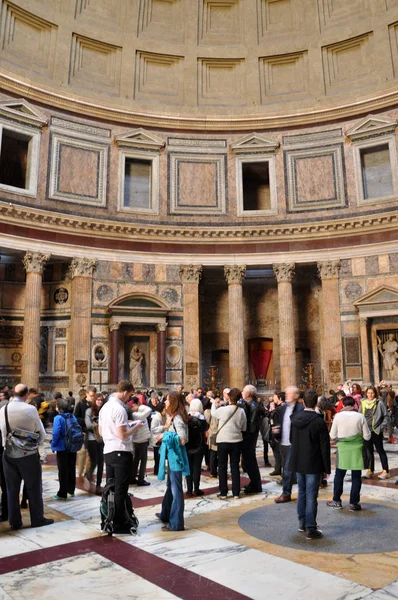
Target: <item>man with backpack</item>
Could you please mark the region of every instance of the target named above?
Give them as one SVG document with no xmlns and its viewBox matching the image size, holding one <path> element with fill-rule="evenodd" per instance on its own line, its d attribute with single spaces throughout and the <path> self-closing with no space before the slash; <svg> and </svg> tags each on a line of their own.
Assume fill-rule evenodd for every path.
<svg viewBox="0 0 398 600">
<path fill-rule="evenodd" d="M 262 488 L 261 477 L 256 457 L 256 447 L 261 423 L 265 415 L 265 410 L 262 402 L 258 400 L 256 388 L 252 385 L 246 385 L 242 391 L 242 400 L 237 404 L 245 410 L 247 421 L 247 430 L 243 433 L 242 454 L 243 468 L 247 473 L 250 480 L 249 484 L 244 487 L 244 494 L 256 494 L 262 492 Z"/>
<path fill-rule="evenodd" d="M 143 426 L 142 421 L 129 422 L 125 405 L 134 394 L 134 387 L 130 381 L 122 380 L 118 384 L 116 393 L 112 394 L 99 413 L 99 432 L 104 442 L 104 455 L 106 466 L 107 486 L 111 478 L 114 482 L 114 490 L 115 512 L 113 528 L 113 533 L 130 533 L 130 528 L 126 522 L 125 508 L 128 489 L 132 471 L 133 447 L 132 434 Z"/>
</svg>

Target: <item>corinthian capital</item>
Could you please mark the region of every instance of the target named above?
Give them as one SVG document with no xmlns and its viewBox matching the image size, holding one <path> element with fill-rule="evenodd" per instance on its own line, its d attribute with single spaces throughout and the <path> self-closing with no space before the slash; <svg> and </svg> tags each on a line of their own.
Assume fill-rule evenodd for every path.
<svg viewBox="0 0 398 600">
<path fill-rule="evenodd" d="M 224 268 L 224 274 L 228 284 L 238 283 L 242 283 L 243 279 L 245 278 L 246 266 L 244 265 L 225 265 Z"/>
<path fill-rule="evenodd" d="M 42 274 L 45 264 L 49 259 L 51 255 L 45 254 L 38 252 L 26 252 L 23 258 L 23 264 L 25 269 L 27 273 L 33 272 Z"/>
<path fill-rule="evenodd" d="M 317 264 L 319 276 L 320 276 L 322 280 L 327 279 L 331 279 L 338 278 L 339 274 L 340 266 L 340 260 L 330 261 L 320 262 Z"/>
<path fill-rule="evenodd" d="M 199 283 L 202 273 L 202 269 L 203 269 L 202 265 L 181 265 L 179 272 L 182 283 Z"/>
<path fill-rule="evenodd" d="M 283 282 L 292 282 L 295 272 L 295 263 L 282 263 L 280 264 L 274 264 L 273 269 L 278 283 Z"/>
<path fill-rule="evenodd" d="M 94 269 L 95 269 L 96 261 L 92 259 L 84 258 L 73 258 L 69 267 L 69 273 L 72 279 L 77 276 L 88 277 L 92 277 Z"/>
</svg>

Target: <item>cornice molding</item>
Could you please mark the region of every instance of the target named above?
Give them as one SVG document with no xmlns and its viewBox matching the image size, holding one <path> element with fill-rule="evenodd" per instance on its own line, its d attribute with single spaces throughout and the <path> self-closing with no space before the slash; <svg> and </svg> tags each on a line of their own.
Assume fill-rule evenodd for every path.
<svg viewBox="0 0 398 600">
<path fill-rule="evenodd" d="M 16 205 L 0 201 L 0 222 L 28 226 L 33 228 L 79 235 L 97 238 L 99 233 L 105 238 L 116 239 L 125 236 L 130 240 L 151 240 L 161 242 L 165 240 L 184 243 L 195 241 L 201 243 L 212 243 L 216 240 L 223 242 L 230 239 L 241 243 L 282 240 L 286 242 L 292 240 L 309 240 L 342 236 L 361 236 L 375 232 L 396 230 L 398 223 L 398 211 L 386 214 L 378 214 L 353 217 L 348 215 L 343 219 L 305 223 L 281 224 L 258 226 L 239 224 L 235 226 L 209 226 L 205 228 L 201 225 L 187 224 L 185 227 L 181 225 L 131 224 L 122 222 L 75 216 Z"/>
<path fill-rule="evenodd" d="M 47 87 L 35 85 L 30 81 L 20 78 L 9 72 L 0 71 L 0 85 L 1 89 L 53 108 L 57 107 L 63 110 L 83 116 L 88 116 L 111 122 L 133 124 L 139 127 L 151 127 L 161 129 L 183 130 L 222 131 L 253 131 L 316 124 L 337 119 L 351 118 L 364 113 L 370 113 L 393 106 L 398 104 L 398 89 L 387 91 L 376 96 L 364 98 L 351 103 L 318 109 L 313 108 L 305 111 L 288 114 L 273 115 L 267 116 L 262 115 L 232 116 L 200 116 L 159 114 L 155 114 L 133 111 L 120 106 L 111 107 L 104 104 L 68 94 Z"/>
</svg>

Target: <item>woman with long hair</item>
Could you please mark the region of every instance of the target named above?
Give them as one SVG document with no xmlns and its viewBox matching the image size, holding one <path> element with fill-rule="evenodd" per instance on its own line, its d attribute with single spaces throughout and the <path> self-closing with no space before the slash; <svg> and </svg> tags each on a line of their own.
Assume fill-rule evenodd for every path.
<svg viewBox="0 0 398 600">
<path fill-rule="evenodd" d="M 360 411 L 364 415 L 371 433 L 371 440 L 364 441 L 363 450 L 364 465 L 367 470 L 364 476 L 367 479 L 372 479 L 374 472 L 374 446 L 379 455 L 382 466 L 382 472 L 377 478 L 384 480 L 390 478 L 388 462 L 387 456 L 383 444 L 383 428 L 388 427 L 389 419 L 387 409 L 383 401 L 377 398 L 377 392 L 375 387 L 369 386 L 366 390 L 366 395 L 364 399 L 361 403 Z"/>
<path fill-rule="evenodd" d="M 185 446 L 188 440 L 188 416 L 182 396 L 176 391 L 172 391 L 167 396 L 165 403 L 167 417 L 164 426 L 164 432 L 157 438 L 162 440 L 160 451 L 159 479 L 164 479 L 164 465 L 166 458 L 168 463 L 167 482 L 167 488 L 163 499 L 161 512 L 155 515 L 166 525 L 161 530 L 168 531 L 179 531 L 184 530 L 184 508 L 183 475 L 190 475 L 187 452 Z"/>
<path fill-rule="evenodd" d="M 240 494 L 240 480 L 239 463 L 241 451 L 241 446 L 243 438 L 242 433 L 247 427 L 247 421 L 245 411 L 237 405 L 238 402 L 242 396 L 241 391 L 237 388 L 233 388 L 228 393 L 228 406 L 217 408 L 213 402 L 212 414 L 219 422 L 216 440 L 218 452 L 219 492 L 218 497 L 224 501 L 227 497 L 228 493 L 227 474 L 228 459 L 229 457 L 232 479 L 232 492 L 234 498 L 239 498 Z"/>
<path fill-rule="evenodd" d="M 101 486 L 103 473 L 104 457 L 103 453 L 104 445 L 103 441 L 98 431 L 98 425 L 99 413 L 104 403 L 104 398 L 102 394 L 98 393 L 96 396 L 95 400 L 85 413 L 85 423 L 87 430 L 87 439 L 88 451 L 90 459 L 90 467 L 85 478 L 85 489 L 90 492 L 91 490 L 91 480 L 96 467 L 97 467 L 96 486 L 95 491 L 96 495 L 102 495 L 102 488 Z"/>
</svg>

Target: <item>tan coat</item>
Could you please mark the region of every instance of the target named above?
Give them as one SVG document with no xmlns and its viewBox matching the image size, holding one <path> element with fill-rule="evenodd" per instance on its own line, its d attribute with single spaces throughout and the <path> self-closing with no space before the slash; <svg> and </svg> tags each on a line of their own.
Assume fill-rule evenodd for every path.
<svg viewBox="0 0 398 600">
<path fill-rule="evenodd" d="M 211 414 L 211 409 L 206 409 L 204 413 L 206 418 L 206 420 L 209 425 L 209 429 L 207 432 L 207 437 L 209 449 L 216 451 L 217 451 L 217 445 L 210 445 L 210 437 L 218 431 L 219 420 L 213 416 Z"/>
</svg>

